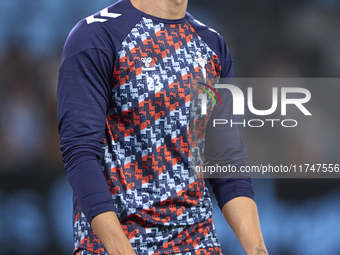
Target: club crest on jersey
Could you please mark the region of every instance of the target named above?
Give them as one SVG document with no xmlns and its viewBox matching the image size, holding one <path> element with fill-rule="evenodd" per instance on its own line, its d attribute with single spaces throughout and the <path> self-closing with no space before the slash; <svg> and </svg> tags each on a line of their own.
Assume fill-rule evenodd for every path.
<svg viewBox="0 0 340 255">
<path fill-rule="evenodd" d="M 142 71 L 153 71 L 157 68 L 154 67 L 156 66 L 150 67 L 150 65 L 153 59 L 150 57 L 142 57 L 141 60 L 145 67 L 142 67 Z"/>
<path fill-rule="evenodd" d="M 206 80 L 206 67 L 207 61 L 206 57 L 204 57 L 200 51 L 196 51 L 196 55 L 194 57 L 195 62 L 201 67 L 201 69 L 204 80 Z"/>
</svg>

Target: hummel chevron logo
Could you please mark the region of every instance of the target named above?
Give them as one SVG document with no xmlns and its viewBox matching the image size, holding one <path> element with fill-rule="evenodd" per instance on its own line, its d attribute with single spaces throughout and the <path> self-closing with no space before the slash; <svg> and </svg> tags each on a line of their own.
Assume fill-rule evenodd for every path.
<svg viewBox="0 0 340 255">
<path fill-rule="evenodd" d="M 101 11 L 100 12 L 100 16 L 103 17 L 112 18 L 116 18 L 122 15 L 123 14 L 115 13 L 110 13 L 108 12 L 108 8 L 106 8 Z M 109 19 L 101 18 L 95 18 L 94 15 L 92 15 L 86 18 L 87 24 L 90 24 L 96 22 L 105 22 Z"/>
</svg>

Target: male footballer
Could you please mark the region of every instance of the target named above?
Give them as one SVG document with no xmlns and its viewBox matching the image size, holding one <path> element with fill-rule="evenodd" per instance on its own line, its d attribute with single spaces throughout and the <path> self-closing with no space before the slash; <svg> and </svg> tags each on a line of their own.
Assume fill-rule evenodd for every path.
<svg viewBox="0 0 340 255">
<path fill-rule="evenodd" d="M 228 165 L 241 166 L 246 164 L 246 151 L 237 129 L 233 127 L 213 127 L 211 119 L 228 119 L 232 117 L 232 100 L 227 91 L 221 93 L 222 103 L 208 108 L 205 137 L 199 136 L 200 141 L 193 140 L 190 133 L 191 114 L 194 110 L 190 101 L 196 84 L 205 84 L 211 87 L 222 78 L 232 78 L 234 70 L 231 55 L 223 39 L 217 32 L 198 21 L 186 11 L 188 0 L 121 0 L 111 6 L 79 22 L 71 32 L 64 46 L 59 76 L 58 93 L 58 115 L 61 144 L 66 173 L 74 192 L 74 254 L 81 255 L 107 254 L 111 255 L 154 254 L 222 254 L 220 244 L 225 236 L 217 237 L 212 218 L 212 202 L 202 174 L 192 174 L 192 149 L 205 139 L 203 165 Z M 223 215 L 233 230 L 248 255 L 267 254 L 260 227 L 251 178 L 215 178 L 209 180 Z"/>
</svg>

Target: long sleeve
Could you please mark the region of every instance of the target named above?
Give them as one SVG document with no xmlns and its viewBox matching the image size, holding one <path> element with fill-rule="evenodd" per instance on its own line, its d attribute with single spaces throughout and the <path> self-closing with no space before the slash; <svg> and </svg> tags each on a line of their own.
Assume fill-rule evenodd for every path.
<svg viewBox="0 0 340 255">
<path fill-rule="evenodd" d="M 78 27 L 72 31 L 65 45 L 63 55 L 59 76 L 58 87 L 58 117 L 61 148 L 65 165 L 65 170 L 69 181 L 73 189 L 75 197 L 88 220 L 90 223 L 94 216 L 107 211 L 114 211 L 114 207 L 105 177 L 100 166 L 100 162 L 102 155 L 103 142 L 105 135 L 106 113 L 108 105 L 111 76 L 113 71 L 114 55 L 111 51 L 94 47 L 89 43 L 90 39 L 86 33 L 90 32 Z"/>
<path fill-rule="evenodd" d="M 247 165 L 246 157 L 247 158 L 246 148 L 238 130 L 237 125 L 230 126 L 230 120 L 237 121 L 233 115 L 233 100 L 231 92 L 226 89 L 217 89 L 224 105 L 215 106 L 206 129 L 205 160 L 204 164 L 212 166 L 235 166 L 238 172 L 240 167 Z M 219 206 L 221 209 L 227 202 L 236 197 L 243 196 L 255 199 L 253 186 L 250 176 L 245 174 L 235 173 L 208 179 L 212 187 Z M 221 36 L 221 51 L 222 73 L 221 75 L 222 81 L 231 81 L 234 77 L 234 71 L 233 62 L 229 50 L 225 44 L 223 39 Z M 223 119 L 229 121 L 229 125 L 217 125 L 213 127 L 213 119 Z"/>
</svg>

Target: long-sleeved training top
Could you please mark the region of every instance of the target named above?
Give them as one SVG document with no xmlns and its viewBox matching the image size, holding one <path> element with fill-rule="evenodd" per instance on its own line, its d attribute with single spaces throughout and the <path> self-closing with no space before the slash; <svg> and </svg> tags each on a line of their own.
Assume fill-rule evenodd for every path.
<svg viewBox="0 0 340 255">
<path fill-rule="evenodd" d="M 208 97 L 207 114 L 202 116 L 201 105 L 202 88 L 209 90 L 204 84 L 212 86 L 222 78 L 233 78 L 233 66 L 230 53 L 222 37 L 215 31 L 196 20 L 188 13 L 184 18 L 176 20 L 166 20 L 148 15 L 134 8 L 129 0 L 121 0 L 115 4 L 79 22 L 71 32 L 65 44 L 59 76 L 58 93 L 58 116 L 62 150 L 66 173 L 74 192 L 74 234 L 75 250 L 86 249 L 93 252 L 106 254 L 106 250 L 89 225 L 95 215 L 108 211 L 115 211 L 123 228 L 137 254 L 222 254 L 212 220 L 212 203 L 201 173 L 194 172 L 198 165 L 244 165 L 246 157 L 245 147 L 236 128 L 225 125 L 212 126 L 212 119 L 232 119 L 232 98 L 228 90 L 216 90 L 224 103 L 213 105 Z M 210 180 L 220 207 L 230 200 L 238 196 L 254 197 L 251 179 L 224 178 Z"/>
</svg>

